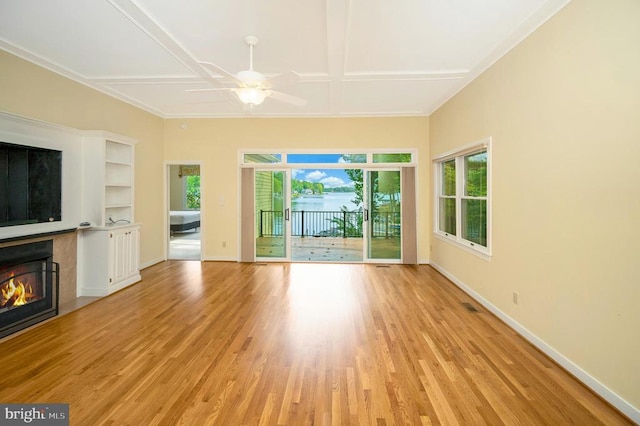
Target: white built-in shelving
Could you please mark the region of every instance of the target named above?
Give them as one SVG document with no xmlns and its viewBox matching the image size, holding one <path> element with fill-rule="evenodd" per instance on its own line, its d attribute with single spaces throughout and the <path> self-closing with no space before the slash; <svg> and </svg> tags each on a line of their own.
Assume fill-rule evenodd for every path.
<svg viewBox="0 0 640 426">
<path fill-rule="evenodd" d="M 107 226 L 115 224 L 133 223 L 134 213 L 134 180 L 135 140 L 106 132 L 92 132 L 85 138 L 84 151 L 85 156 L 84 169 L 85 202 L 87 215 L 85 219 L 93 226 Z M 101 192 L 97 192 L 97 188 L 102 188 Z"/>
<path fill-rule="evenodd" d="M 88 296 L 100 296 L 109 294 L 140 280 L 139 263 L 140 225 L 134 222 L 134 190 L 135 140 L 108 132 L 87 132 L 84 140 L 83 153 L 83 220 L 90 223 L 89 227 L 83 230 L 82 247 L 87 255 L 83 267 L 80 294 Z"/>
</svg>

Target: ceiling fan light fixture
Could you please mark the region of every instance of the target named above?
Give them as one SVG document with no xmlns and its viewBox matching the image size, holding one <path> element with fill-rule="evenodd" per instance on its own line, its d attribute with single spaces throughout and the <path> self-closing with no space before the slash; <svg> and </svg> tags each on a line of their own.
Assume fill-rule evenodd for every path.
<svg viewBox="0 0 640 426">
<path fill-rule="evenodd" d="M 242 103 L 250 105 L 260 105 L 264 101 L 268 94 L 263 90 L 258 88 L 248 87 L 242 87 L 235 90 L 236 94 Z"/>
</svg>

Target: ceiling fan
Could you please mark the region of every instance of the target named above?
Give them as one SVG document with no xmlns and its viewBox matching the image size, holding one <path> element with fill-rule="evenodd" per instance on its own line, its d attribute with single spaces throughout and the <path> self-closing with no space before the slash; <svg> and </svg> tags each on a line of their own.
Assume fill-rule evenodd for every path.
<svg viewBox="0 0 640 426">
<path fill-rule="evenodd" d="M 298 106 L 303 106 L 307 104 L 307 100 L 288 94 L 273 90 L 275 86 L 285 86 L 301 80 L 301 76 L 295 72 L 291 71 L 268 78 L 263 74 L 258 72 L 253 69 L 253 47 L 258 44 L 258 38 L 254 36 L 248 35 L 243 38 L 250 50 L 249 63 L 249 69 L 233 74 L 212 63 L 206 62 L 198 62 L 202 65 L 234 82 L 238 87 L 220 88 L 198 89 L 186 90 L 191 92 L 208 91 L 229 91 L 234 92 L 242 103 L 247 105 L 251 108 L 262 103 L 268 97 L 283 102 Z"/>
</svg>

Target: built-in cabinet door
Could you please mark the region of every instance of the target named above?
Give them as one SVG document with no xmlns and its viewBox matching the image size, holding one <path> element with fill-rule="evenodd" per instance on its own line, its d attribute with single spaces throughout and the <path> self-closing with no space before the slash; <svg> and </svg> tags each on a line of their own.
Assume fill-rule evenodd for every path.
<svg viewBox="0 0 640 426">
<path fill-rule="evenodd" d="M 128 234 L 130 231 L 126 229 L 122 229 L 110 232 L 109 246 L 110 245 L 109 251 L 110 253 L 110 284 L 118 283 L 127 277 L 128 262 L 127 260 L 129 248 L 128 247 Z"/>
<path fill-rule="evenodd" d="M 110 284 L 115 284 L 121 281 L 139 273 L 139 253 L 138 249 L 139 241 L 139 230 L 137 227 L 115 230 L 110 232 L 109 246 L 110 264 Z"/>
<path fill-rule="evenodd" d="M 128 277 L 139 273 L 139 227 L 134 227 L 128 231 L 128 235 L 126 239 L 127 252 L 126 258 L 127 262 L 126 275 Z"/>
<path fill-rule="evenodd" d="M 82 283 L 79 293 L 84 296 L 103 296 L 119 290 L 140 280 L 139 265 L 139 241 L 140 229 L 139 225 L 129 225 L 97 229 L 83 230 L 82 249 L 87 253 L 91 253 L 91 257 L 87 259 L 87 265 L 83 268 Z"/>
</svg>

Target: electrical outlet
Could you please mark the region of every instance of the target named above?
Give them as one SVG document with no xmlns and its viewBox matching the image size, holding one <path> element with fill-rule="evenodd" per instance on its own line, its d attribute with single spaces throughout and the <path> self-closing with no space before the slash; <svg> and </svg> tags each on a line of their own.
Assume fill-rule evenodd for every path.
<svg viewBox="0 0 640 426">
<path fill-rule="evenodd" d="M 519 296 L 517 292 L 513 292 L 512 295 L 512 299 L 514 304 L 518 304 L 518 298 Z"/>
<path fill-rule="evenodd" d="M 226 241 L 223 241 L 222 243 L 222 247 L 225 248 L 226 248 Z"/>
</svg>

